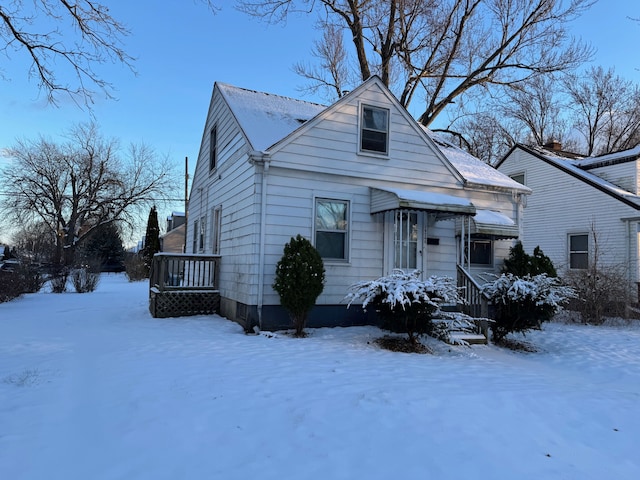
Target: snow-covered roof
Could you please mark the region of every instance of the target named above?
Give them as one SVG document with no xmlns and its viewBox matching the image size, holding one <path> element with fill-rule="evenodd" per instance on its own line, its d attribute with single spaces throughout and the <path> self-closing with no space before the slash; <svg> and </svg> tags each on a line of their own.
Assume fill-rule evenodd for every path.
<svg viewBox="0 0 640 480">
<path fill-rule="evenodd" d="M 294 131 L 306 122 L 327 108 L 326 106 L 294 99 L 277 95 L 249 90 L 222 83 L 216 83 L 217 87 L 225 99 L 255 151 L 264 151 Z"/>
<path fill-rule="evenodd" d="M 402 208 L 453 213 L 468 214 L 472 215 L 476 213 L 476 209 L 469 199 L 446 194 L 420 190 L 413 190 L 384 187 L 377 187 L 372 189 L 371 213 L 377 213 L 388 210 L 393 210 Z"/>
<path fill-rule="evenodd" d="M 600 157 L 590 157 L 579 162 L 570 160 L 554 154 L 549 151 L 544 149 L 520 145 L 521 148 L 543 159 L 549 163 L 577 178 L 595 187 L 604 192 L 609 194 L 635 208 L 640 210 L 640 196 L 634 194 L 596 175 L 584 170 L 581 166 L 585 160 L 589 160 L 593 158 L 602 158 Z"/>
<path fill-rule="evenodd" d="M 262 92 L 245 89 L 218 82 L 216 86 L 225 99 L 254 150 L 264 151 L 289 135 L 306 122 L 325 110 L 327 106 Z M 529 188 L 513 180 L 489 165 L 443 139 L 423 126 L 425 131 L 434 141 L 442 153 L 469 184 L 490 187 L 506 188 L 526 193 L 532 193 Z"/>
<path fill-rule="evenodd" d="M 447 141 L 438 134 L 433 132 L 424 126 L 424 129 L 444 155 L 460 173 L 467 182 L 471 184 L 494 187 L 506 188 L 520 191 L 524 193 L 531 193 L 531 189 L 517 182 L 484 162 L 458 147 Z"/>
<path fill-rule="evenodd" d="M 472 219 L 473 224 L 472 233 L 490 235 L 506 238 L 518 238 L 519 234 L 519 229 L 515 222 L 508 216 L 499 212 L 485 209 L 477 209 L 476 214 Z"/>
<path fill-rule="evenodd" d="M 584 169 L 594 168 L 598 166 L 625 162 L 626 161 L 632 161 L 637 160 L 640 155 L 640 145 L 636 146 L 636 147 L 622 151 L 613 153 L 591 157 L 586 157 L 575 161 L 574 163 Z"/>
</svg>

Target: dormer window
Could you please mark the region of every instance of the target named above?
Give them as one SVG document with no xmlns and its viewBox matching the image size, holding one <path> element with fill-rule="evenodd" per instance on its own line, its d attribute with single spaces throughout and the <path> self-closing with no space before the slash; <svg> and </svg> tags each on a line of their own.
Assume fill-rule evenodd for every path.
<svg viewBox="0 0 640 480">
<path fill-rule="evenodd" d="M 364 152 L 369 152 L 387 154 L 388 150 L 389 118 L 389 110 L 366 105 L 363 105 L 361 112 L 361 122 L 360 149 Z"/>
</svg>

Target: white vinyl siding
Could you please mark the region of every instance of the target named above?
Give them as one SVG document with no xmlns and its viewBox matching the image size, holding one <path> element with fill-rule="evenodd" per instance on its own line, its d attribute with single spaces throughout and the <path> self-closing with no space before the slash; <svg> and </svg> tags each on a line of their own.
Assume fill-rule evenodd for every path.
<svg viewBox="0 0 640 480">
<path fill-rule="evenodd" d="M 422 130 L 395 102 L 388 93 L 373 82 L 370 87 L 319 115 L 270 150 L 268 173 L 264 176 L 262 164 L 250 162 L 248 153 L 255 150 L 247 141 L 220 90 L 215 90 L 204 131 L 189 204 L 189 217 L 198 220 L 209 214 L 205 253 L 215 253 L 215 209 L 220 207 L 219 250 L 221 256 L 219 285 L 222 299 L 257 306 L 260 291 L 263 305 L 279 305 L 279 297 L 272 287 L 276 264 L 282 257 L 284 245 L 299 234 L 316 244 L 316 199 L 338 200 L 348 205 L 344 260 L 325 260 L 326 280 L 324 289 L 316 303 L 320 305 L 340 305 L 351 285 L 362 280 L 378 278 L 389 271 L 384 254 L 392 249 L 393 236 L 388 221 L 385 228 L 385 213 L 371 214 L 371 187 L 415 188 L 472 199 L 477 208 L 495 208 L 508 213 L 513 204 L 511 193 L 466 189 L 452 167 L 442 159 Z M 418 264 L 427 274 L 455 276 L 456 244 L 454 222 L 447 220 L 435 222 L 427 228 L 426 214 L 420 213 L 426 219 L 420 227 L 418 242 L 410 247 L 418 252 L 427 250 L 431 255 L 420 254 Z M 360 105 L 387 106 L 387 155 L 360 153 Z M 217 132 L 216 175 L 209 175 L 210 132 L 215 124 Z M 438 237 L 438 245 L 426 245 L 427 235 Z M 263 284 L 258 286 L 261 258 L 263 262 Z M 506 242 L 502 251 L 507 251 L 512 242 Z M 341 229 L 331 229 L 340 236 Z"/>
<path fill-rule="evenodd" d="M 522 242 L 526 252 L 531 253 L 536 246 L 540 246 L 545 255 L 549 256 L 559 272 L 570 269 L 570 248 L 568 235 L 588 232 L 591 240 L 593 231 L 597 232 L 598 237 L 600 261 L 602 265 L 615 265 L 628 264 L 632 282 L 638 280 L 638 264 L 637 260 L 638 242 L 636 235 L 630 235 L 628 222 L 622 219 L 637 218 L 640 212 L 611 196 L 532 155 L 520 149 L 516 149 L 499 165 L 499 171 L 508 175 L 525 172 L 527 185 L 534 191 L 527 199 L 523 220 L 523 235 Z"/>
<path fill-rule="evenodd" d="M 212 171 L 216 169 L 217 163 L 217 125 L 214 125 L 210 132 L 209 155 L 209 170 Z"/>
</svg>

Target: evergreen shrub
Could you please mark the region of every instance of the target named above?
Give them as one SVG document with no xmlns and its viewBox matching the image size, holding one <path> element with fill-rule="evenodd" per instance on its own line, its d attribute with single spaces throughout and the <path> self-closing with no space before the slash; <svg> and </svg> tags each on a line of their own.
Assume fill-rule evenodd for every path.
<svg viewBox="0 0 640 480">
<path fill-rule="evenodd" d="M 519 277 L 532 276 L 541 274 L 545 274 L 549 277 L 557 277 L 557 272 L 550 258 L 543 253 L 539 246 L 534 247 L 533 255 L 530 255 L 525 252 L 521 242 L 517 242 L 509 251 L 509 257 L 504 260 L 504 264 L 501 273 L 509 273 Z"/>
<path fill-rule="evenodd" d="M 359 282 L 351 286 L 352 291 L 346 297 L 348 302 L 347 308 L 355 301 L 362 301 L 362 307 L 366 310 L 369 305 L 374 308 L 379 318 L 382 322 L 381 328 L 397 333 L 406 333 L 411 344 L 418 345 L 418 337 L 423 334 L 431 334 L 433 327 L 432 320 L 434 314 L 443 303 L 452 304 L 461 302 L 458 291 L 453 279 L 446 277 L 431 276 L 426 280 L 420 280 L 421 272 L 417 270 L 407 274 L 401 270 L 394 270 L 390 275 L 381 277 L 375 280 Z"/>
<path fill-rule="evenodd" d="M 325 272 L 322 258 L 318 252 L 308 240 L 298 234 L 295 238 L 291 238 L 290 242 L 285 245 L 283 256 L 277 264 L 273 289 L 279 294 L 281 304 L 288 312 L 292 321 L 296 336 L 303 336 L 308 313 L 315 304 L 318 296 L 322 293 L 324 286 Z"/>
<path fill-rule="evenodd" d="M 482 287 L 482 291 L 493 303 L 496 309 L 494 321 L 491 325 L 494 343 L 500 343 L 507 334 L 515 332 L 525 332 L 534 328 L 539 328 L 542 322 L 547 321 L 575 294 L 572 288 L 561 285 L 558 279 L 544 274 L 520 277 L 510 273 L 503 273 L 493 281 L 485 283 Z"/>
</svg>

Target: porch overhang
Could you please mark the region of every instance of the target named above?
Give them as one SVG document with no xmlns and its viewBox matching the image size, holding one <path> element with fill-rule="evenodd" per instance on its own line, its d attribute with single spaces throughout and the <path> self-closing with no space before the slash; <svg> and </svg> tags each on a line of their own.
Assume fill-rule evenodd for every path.
<svg viewBox="0 0 640 480">
<path fill-rule="evenodd" d="M 470 234 L 475 235 L 482 235 L 494 238 L 509 239 L 519 237 L 519 229 L 517 224 L 509 217 L 499 212 L 488 210 L 478 209 L 475 216 L 471 218 Z"/>
<path fill-rule="evenodd" d="M 373 214 L 392 210 L 407 209 L 412 210 L 433 212 L 451 215 L 476 215 L 476 209 L 470 200 L 446 194 L 416 190 L 411 190 L 383 187 L 370 187 L 371 197 L 371 202 L 370 213 Z"/>
</svg>

